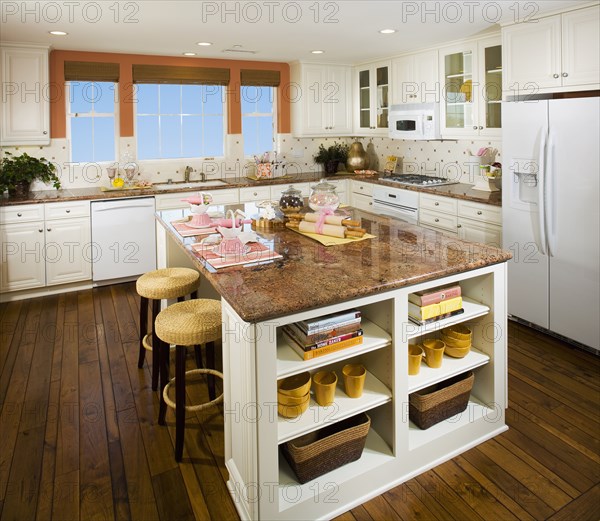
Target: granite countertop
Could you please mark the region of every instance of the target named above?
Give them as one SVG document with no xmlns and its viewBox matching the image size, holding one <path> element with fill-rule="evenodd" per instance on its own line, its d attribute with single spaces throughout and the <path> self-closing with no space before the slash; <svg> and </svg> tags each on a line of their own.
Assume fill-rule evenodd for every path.
<svg viewBox="0 0 600 521">
<path fill-rule="evenodd" d="M 170 223 L 190 214 L 188 210 L 173 210 L 157 212 L 157 219 L 177 243 L 184 245 L 187 254 L 215 289 L 235 310 L 243 320 L 254 323 L 419 283 L 507 261 L 511 258 L 511 253 L 490 246 L 462 241 L 415 225 L 353 209 L 348 209 L 353 219 L 361 219 L 363 228 L 377 237 L 340 246 L 326 247 L 291 230 L 269 233 L 258 231 L 261 241 L 271 245 L 284 259 L 253 266 L 224 268 L 217 273 L 192 252 L 189 246 L 199 240 L 193 237 L 184 239 L 176 232 Z M 232 209 L 240 208 L 250 215 L 256 212 L 255 205 L 232 205 Z"/>
<path fill-rule="evenodd" d="M 314 182 L 324 178 L 329 179 L 351 179 L 409 190 L 423 192 L 498 206 L 501 206 L 501 192 L 490 193 L 472 190 L 471 185 L 463 184 L 457 184 L 434 187 L 401 186 L 387 181 L 380 175 L 368 176 L 342 173 L 332 176 L 325 176 L 321 173 L 311 173 L 296 173 L 287 178 L 279 178 L 258 181 L 245 178 L 226 179 L 226 185 L 205 187 L 206 192 L 232 188 L 252 187 L 270 185 L 285 185 L 301 182 Z M 99 187 L 79 188 L 55 190 L 34 191 L 21 198 L 4 195 L 0 195 L 0 206 L 8 206 L 22 204 L 31 204 L 83 200 L 110 199 L 128 197 L 154 196 L 180 192 L 185 193 L 201 189 L 179 188 L 175 182 L 172 189 L 164 190 L 159 190 L 152 188 L 136 190 L 101 191 Z"/>
</svg>

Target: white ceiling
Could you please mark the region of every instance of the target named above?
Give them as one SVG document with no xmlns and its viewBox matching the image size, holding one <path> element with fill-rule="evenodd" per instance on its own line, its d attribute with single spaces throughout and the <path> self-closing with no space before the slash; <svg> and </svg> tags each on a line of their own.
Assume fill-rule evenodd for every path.
<svg viewBox="0 0 600 521">
<path fill-rule="evenodd" d="M 560 0 L 514 1 L 438 2 L 378 0 L 365 1 L 351 0 L 205 1 L 184 0 L 86 1 L 76 2 L 55 1 L 49 2 L 2 2 L 1 40 L 6 41 L 46 44 L 58 49 L 181 56 L 183 52 L 195 52 L 201 57 L 289 62 L 299 60 L 355 64 L 472 36 L 497 28 L 496 21 L 505 22 L 515 20 L 515 4 L 521 5 L 521 17 L 532 13 L 535 8 L 539 14 L 586 2 Z M 235 45 L 257 52 L 253 54 L 222 52 Z M 397 29 L 396 34 L 382 35 L 377 31 L 387 28 Z M 52 30 L 63 30 L 70 34 L 61 37 L 48 34 Z M 198 47 L 198 41 L 213 42 L 212 47 Z M 316 49 L 326 51 L 321 55 L 314 55 L 309 52 Z"/>
</svg>

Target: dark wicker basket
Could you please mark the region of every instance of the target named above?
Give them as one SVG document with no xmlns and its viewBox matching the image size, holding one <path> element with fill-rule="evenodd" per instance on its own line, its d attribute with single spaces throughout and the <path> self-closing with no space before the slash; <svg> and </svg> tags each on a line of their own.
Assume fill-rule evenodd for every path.
<svg viewBox="0 0 600 521">
<path fill-rule="evenodd" d="M 286 443 L 282 447 L 282 451 L 301 484 L 312 480 L 343 465 L 359 459 L 362 455 L 370 425 L 370 418 L 364 413 L 357 415 L 308 434 Z"/>
<path fill-rule="evenodd" d="M 409 397 L 409 419 L 423 430 L 428 428 L 465 410 L 467 407 L 474 380 L 474 373 L 470 371 L 413 393 Z"/>
</svg>

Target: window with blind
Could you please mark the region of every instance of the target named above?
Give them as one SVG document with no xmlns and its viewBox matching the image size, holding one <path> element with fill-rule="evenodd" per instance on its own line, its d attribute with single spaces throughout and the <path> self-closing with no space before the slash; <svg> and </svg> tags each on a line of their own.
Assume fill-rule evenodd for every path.
<svg viewBox="0 0 600 521">
<path fill-rule="evenodd" d="M 275 100 L 275 89 L 280 83 L 280 71 L 256 70 L 243 70 L 241 72 L 241 95 L 242 129 L 245 156 L 259 155 L 265 152 L 274 150 L 275 124 L 276 119 L 275 114 L 276 107 Z"/>
</svg>

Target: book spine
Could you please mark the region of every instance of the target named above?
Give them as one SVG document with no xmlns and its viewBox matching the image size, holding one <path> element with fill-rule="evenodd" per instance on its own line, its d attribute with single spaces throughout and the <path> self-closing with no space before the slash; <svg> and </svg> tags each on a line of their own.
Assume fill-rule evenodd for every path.
<svg viewBox="0 0 600 521">
<path fill-rule="evenodd" d="M 325 347 L 351 339 L 357 337 L 363 336 L 363 329 L 358 329 L 358 330 L 331 338 L 321 342 L 318 342 L 310 346 L 305 348 L 306 351 L 325 348 Z"/>
<path fill-rule="evenodd" d="M 329 346 L 309 351 L 304 351 L 303 356 L 304 360 L 308 360 L 312 359 L 329 354 L 348 348 L 356 346 L 362 344 L 363 340 L 363 336 L 358 336 L 344 341 L 338 342 Z"/>
<path fill-rule="evenodd" d="M 310 322 L 304 321 L 298 322 L 298 325 L 308 334 L 326 329 L 330 329 L 341 323 L 361 317 L 361 310 L 352 310 L 352 311 L 328 318 L 326 317 Z"/>
<path fill-rule="evenodd" d="M 429 304 L 431 305 L 421 307 L 409 302 L 409 315 L 419 320 L 426 320 L 447 313 L 454 311 L 462 307 L 462 297 L 458 297 L 449 300 L 445 300 L 437 304 Z"/>
<path fill-rule="evenodd" d="M 421 307 L 433 304 L 435 304 L 461 296 L 461 287 L 459 285 L 448 288 L 444 288 L 430 293 L 420 294 L 409 294 L 409 301 Z"/>
<path fill-rule="evenodd" d="M 330 339 L 340 335 L 352 332 L 360 329 L 361 319 L 360 318 L 342 323 L 330 329 L 313 333 L 308 335 L 295 323 L 290 324 L 285 327 L 293 331 L 296 336 L 305 346 L 309 346 L 315 343 Z"/>
<path fill-rule="evenodd" d="M 459 315 L 465 312 L 463 308 L 444 314 L 428 319 L 424 320 L 420 320 L 416 319 L 409 315 L 409 319 L 416 324 L 421 326 L 436 322 L 441 320 Z"/>
</svg>

